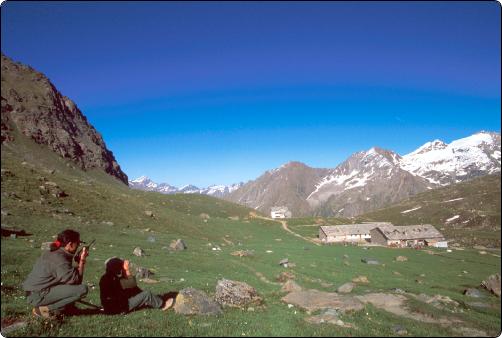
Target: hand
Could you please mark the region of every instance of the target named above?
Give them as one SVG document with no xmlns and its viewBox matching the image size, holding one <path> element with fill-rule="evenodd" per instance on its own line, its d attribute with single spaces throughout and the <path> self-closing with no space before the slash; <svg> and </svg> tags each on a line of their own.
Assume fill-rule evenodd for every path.
<svg viewBox="0 0 502 338">
<path fill-rule="evenodd" d="M 86 263 L 85 262 L 85 260 L 88 255 L 88 252 L 87 247 L 83 247 L 82 251 L 80 255 L 80 262 Z"/>
<path fill-rule="evenodd" d="M 126 277 L 130 277 L 131 274 L 129 268 L 130 264 L 128 260 L 124 260 L 123 267 L 123 273 Z"/>
</svg>

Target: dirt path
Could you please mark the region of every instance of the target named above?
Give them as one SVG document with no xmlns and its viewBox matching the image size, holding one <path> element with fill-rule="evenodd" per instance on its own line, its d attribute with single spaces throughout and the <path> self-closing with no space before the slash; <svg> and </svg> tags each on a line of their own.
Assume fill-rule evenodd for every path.
<svg viewBox="0 0 502 338">
<path fill-rule="evenodd" d="M 253 213 L 253 217 L 281 223 L 283 229 L 288 232 L 295 236 L 300 238 L 304 240 L 314 244 L 318 246 L 322 245 L 321 244 L 312 239 L 302 236 L 294 232 L 290 229 L 289 228 L 287 224 L 287 221 L 283 220 L 279 220 L 265 217 Z"/>
</svg>

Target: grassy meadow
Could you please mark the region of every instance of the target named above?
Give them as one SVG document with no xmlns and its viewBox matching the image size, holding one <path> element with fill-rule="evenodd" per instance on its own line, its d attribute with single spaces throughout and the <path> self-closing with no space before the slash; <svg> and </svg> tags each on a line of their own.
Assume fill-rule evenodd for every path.
<svg viewBox="0 0 502 338">
<path fill-rule="evenodd" d="M 395 325 L 405 327 L 407 336 L 458 336 L 458 326 L 482 331 L 496 337 L 500 332 L 500 299 L 483 290 L 485 309 L 466 304 L 473 300 L 461 294 L 466 287 L 478 287 L 482 280 L 501 270 L 500 249 L 481 255 L 478 250 L 467 248 L 450 251 L 434 249 L 432 254 L 421 250 L 350 246 L 317 246 L 285 231 L 278 222 L 250 217 L 250 209 L 204 195 L 168 195 L 132 190 L 105 174 L 98 172 L 83 172 L 44 148 L 27 142 L 17 141 L 16 147 L 2 146 L 2 226 L 22 228 L 32 236 L 1 237 L 1 322 L 17 319 L 27 320 L 27 326 L 13 332 L 8 336 L 396 336 Z M 54 240 L 54 235 L 66 228 L 72 228 L 80 232 L 84 241 L 97 240 L 87 262 L 84 279 L 91 287 L 86 300 L 99 305 L 99 280 L 104 271 L 104 261 L 113 255 L 129 259 L 134 265 L 148 268 L 153 271 L 156 284 L 139 283 L 139 287 L 161 293 L 193 287 L 214 295 L 217 280 L 224 278 L 245 282 L 253 286 L 264 299 L 264 305 L 245 310 L 225 307 L 221 316 L 182 316 L 171 310 L 166 313 L 151 309 L 137 311 L 126 315 L 109 316 L 98 314 L 67 317 L 62 321 L 33 319 L 20 285 L 41 253 L 40 244 Z M 461 304 L 453 310 L 436 308 L 429 304 L 409 299 L 408 308 L 434 318 L 444 317 L 458 319 L 463 324 L 450 326 L 426 323 L 398 316 L 368 304 L 363 311 L 340 316 L 343 321 L 352 324 L 352 329 L 329 324 L 313 325 L 304 320 L 311 315 L 298 307 L 290 307 L 280 299 L 286 295 L 276 277 L 284 271 L 294 273 L 296 282 L 303 288 L 335 293 L 339 286 L 358 276 L 366 276 L 371 283 L 356 286 L 350 295 L 361 295 L 371 292 L 390 292 L 395 287 L 414 294 L 441 295 L 449 297 Z M 289 229 L 304 236 L 314 237 L 317 233 L 316 218 L 288 220 Z M 69 196 L 61 198 L 46 196 L 42 201 L 39 186 L 48 181 L 54 182 Z M 175 252 L 166 249 L 172 240 L 183 239 L 189 248 L 184 251 Z M 237 257 L 230 254 L 237 250 L 253 250 L 254 256 Z M 147 257 L 136 257 L 131 254 L 137 245 L 146 251 Z M 283 269 L 277 262 L 286 257 L 296 266 Z M 382 265 L 368 265 L 361 262 L 364 257 L 376 258 Z M 395 262 L 395 256 L 407 256 L 408 262 Z M 332 225 L 345 220 L 320 220 Z M 154 217 L 148 217 L 144 211 L 153 211 Z"/>
</svg>

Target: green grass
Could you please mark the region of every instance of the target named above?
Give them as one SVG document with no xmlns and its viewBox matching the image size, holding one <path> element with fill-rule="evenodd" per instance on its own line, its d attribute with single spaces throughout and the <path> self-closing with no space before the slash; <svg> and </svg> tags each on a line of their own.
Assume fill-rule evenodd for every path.
<svg viewBox="0 0 502 338">
<path fill-rule="evenodd" d="M 40 244 L 49 240 L 64 228 L 74 228 L 80 232 L 84 240 L 96 239 L 95 249 L 90 252 L 84 281 L 97 286 L 107 258 L 113 256 L 128 258 L 134 264 L 152 269 L 159 283 L 148 285 L 140 283 L 141 287 L 159 293 L 193 287 L 213 295 L 217 280 L 224 278 L 246 282 L 256 288 L 265 301 L 262 308 L 256 307 L 254 313 L 227 307 L 219 317 L 187 316 L 153 310 L 142 310 L 123 316 L 94 315 L 66 318 L 62 323 L 30 319 L 28 327 L 14 332 L 13 336 L 346 336 L 392 336 L 394 324 L 404 325 L 411 336 L 456 336 L 453 328 L 401 318 L 369 305 L 361 312 L 343 315 L 342 319 L 356 327 L 344 328 L 328 324 L 312 325 L 303 321 L 309 314 L 297 308 L 290 309 L 280 300 L 285 294 L 281 292 L 276 278 L 283 270 L 295 273 L 297 283 L 306 288 L 330 291 L 360 275 L 367 276 L 371 284 L 357 286 L 351 293 L 386 292 L 393 288 L 400 288 L 413 293 L 442 294 L 462 303 L 469 300 L 461 293 L 465 287 L 475 287 L 489 275 L 501 272 L 500 259 L 490 254 L 482 256 L 475 250 L 446 252 L 434 249 L 437 255 L 430 255 L 421 250 L 374 248 L 367 250 L 354 246 L 318 246 L 298 238 L 282 229 L 280 223 L 248 217 L 250 209 L 204 195 L 169 195 L 131 190 L 110 176 L 97 172 L 84 172 L 67 165 L 65 161 L 43 148 L 27 142 L 14 148 L 2 148 L 2 169 L 9 169 L 15 176 L 2 176 L 2 210 L 10 214 L 1 216 L 3 225 L 21 228 L 34 235 L 15 238 L 1 238 L 1 277 L 2 283 L 1 318 L 30 318 L 30 310 L 20 286 L 41 253 Z M 500 330 L 500 299 L 486 293 L 485 301 L 495 307 L 487 310 L 466 309 L 460 316 L 466 327 L 478 328 L 495 336 Z M 38 187 L 42 182 L 39 175 L 57 183 L 69 196 L 61 199 L 49 198 L 41 204 Z M 315 237 L 319 229 L 303 225 L 315 224 L 315 218 L 289 219 L 290 229 L 301 234 Z M 173 252 L 165 249 L 171 241 L 182 237 L 188 247 L 187 251 Z M 96 286 L 87 296 L 88 301 L 99 305 L 99 291 Z M 229 254 L 237 250 L 254 250 L 252 257 L 236 257 Z M 360 262 L 363 257 L 377 258 L 383 265 L 372 266 Z M 297 265 L 286 270 L 277 264 L 284 257 Z M 131 252 L 138 245 L 147 252 L 147 257 L 134 257 Z M 421 311 L 437 311 L 419 303 L 410 303 Z M 408 262 L 394 262 L 397 255 L 408 256 Z M 338 224 L 347 220 L 328 219 L 327 224 Z M 145 210 L 153 211 L 155 217 L 146 217 Z M 57 169 L 54 174 L 47 173 L 45 169 Z M 217 244 L 223 251 L 211 251 Z M 417 277 L 423 280 L 422 285 L 416 282 Z M 147 239 L 155 236 L 154 243 Z M 439 315 L 452 315 L 440 311 Z M 206 221 L 203 213 L 210 215 Z"/>
</svg>

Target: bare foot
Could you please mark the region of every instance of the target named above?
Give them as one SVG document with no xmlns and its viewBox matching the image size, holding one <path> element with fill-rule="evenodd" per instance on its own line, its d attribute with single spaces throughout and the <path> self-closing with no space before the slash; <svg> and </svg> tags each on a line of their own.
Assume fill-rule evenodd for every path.
<svg viewBox="0 0 502 338">
<path fill-rule="evenodd" d="M 166 300 L 164 306 L 162 307 L 162 311 L 165 311 L 169 309 L 173 306 L 174 302 L 174 299 L 172 298 L 170 298 Z"/>
</svg>

